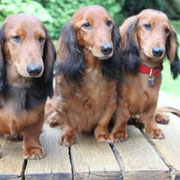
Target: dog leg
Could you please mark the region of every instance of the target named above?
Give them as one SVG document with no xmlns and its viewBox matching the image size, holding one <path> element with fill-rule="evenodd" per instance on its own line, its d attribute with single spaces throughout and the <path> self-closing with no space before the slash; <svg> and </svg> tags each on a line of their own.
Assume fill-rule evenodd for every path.
<svg viewBox="0 0 180 180">
<path fill-rule="evenodd" d="M 113 129 L 111 133 L 112 136 L 114 140 L 114 142 L 123 141 L 121 140 L 126 140 L 128 138 L 127 127 L 127 123 L 130 117 L 130 113 L 129 113 L 128 109 L 120 105 L 119 104 L 117 110 L 116 115 L 115 124 Z"/>
<path fill-rule="evenodd" d="M 155 121 L 155 113 L 156 107 L 155 105 L 153 106 L 149 109 L 148 110 L 148 111 L 144 113 L 145 127 L 146 132 L 149 137 L 159 139 L 163 139 L 164 137 L 163 131 L 158 127 Z"/>
<path fill-rule="evenodd" d="M 22 131 L 23 139 L 24 155 L 24 159 L 40 159 L 44 157 L 45 156 L 45 152 L 40 142 L 39 138 L 42 131 L 43 121 L 41 120 L 39 120 L 39 124 L 35 123 L 37 124 L 30 126 Z"/>
<path fill-rule="evenodd" d="M 95 136 L 98 142 L 105 142 L 112 143 L 113 141 L 113 139 L 110 134 L 108 129 L 109 123 L 115 111 L 117 106 L 116 101 L 112 102 L 110 102 L 106 109 L 104 114 L 103 116 L 98 123 L 97 126 L 94 131 Z M 116 98 L 112 98 L 113 100 Z"/>
</svg>

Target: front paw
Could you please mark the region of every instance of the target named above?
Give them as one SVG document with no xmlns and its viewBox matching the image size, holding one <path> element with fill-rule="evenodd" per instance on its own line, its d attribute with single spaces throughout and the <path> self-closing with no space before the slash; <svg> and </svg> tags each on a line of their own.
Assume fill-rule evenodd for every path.
<svg viewBox="0 0 180 180">
<path fill-rule="evenodd" d="M 65 134 L 61 136 L 59 143 L 64 146 L 70 146 L 74 144 L 76 139 L 76 136 L 72 134 Z"/>
<path fill-rule="evenodd" d="M 127 140 L 128 136 L 128 133 L 125 131 L 119 131 L 117 132 L 112 134 L 112 136 L 114 140 L 114 142 L 124 141 Z"/>
<path fill-rule="evenodd" d="M 33 148 L 26 149 L 24 152 L 24 159 L 32 159 L 36 160 L 41 159 L 45 156 L 45 152 L 43 148 L 39 148 L 31 147 Z"/>
<path fill-rule="evenodd" d="M 96 139 L 98 142 L 102 142 L 111 143 L 113 142 L 113 138 L 111 137 L 109 133 L 102 132 L 102 133 L 95 134 Z"/>
<path fill-rule="evenodd" d="M 147 135 L 151 138 L 158 139 L 164 139 L 165 138 L 164 134 L 162 130 L 158 128 L 154 128 L 156 129 L 146 129 L 146 131 Z"/>
</svg>

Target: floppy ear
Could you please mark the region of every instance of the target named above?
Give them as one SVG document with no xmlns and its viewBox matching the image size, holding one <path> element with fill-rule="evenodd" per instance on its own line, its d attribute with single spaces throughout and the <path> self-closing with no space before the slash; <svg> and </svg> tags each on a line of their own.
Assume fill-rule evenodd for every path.
<svg viewBox="0 0 180 180">
<path fill-rule="evenodd" d="M 46 91 L 48 96 L 51 97 L 53 96 L 53 72 L 54 64 L 56 57 L 55 49 L 53 44 L 47 32 L 46 33 L 46 39 L 44 47 L 43 55 L 44 67 L 44 76 Z"/>
<path fill-rule="evenodd" d="M 112 30 L 112 34 L 113 50 L 113 56 L 107 60 L 102 61 L 103 65 L 102 71 L 104 75 L 105 74 L 108 77 L 112 79 L 114 79 L 114 78 L 118 80 L 121 80 L 118 78 L 122 77 L 118 74 L 122 71 L 121 70 L 122 65 L 121 67 L 120 50 L 120 41 L 121 39 L 119 30 L 117 26 L 118 25 L 114 25 Z"/>
<path fill-rule="evenodd" d="M 5 41 L 4 32 L 4 27 L 3 25 L 0 29 L 0 95 L 2 94 L 4 87 L 4 58 L 3 49 Z"/>
<path fill-rule="evenodd" d="M 55 73 L 56 75 L 61 74 L 63 74 L 68 78 L 73 81 L 78 81 L 83 73 L 85 69 L 85 63 L 84 56 L 82 50 L 79 45 L 77 39 L 75 31 L 73 26 L 70 22 L 63 27 L 58 41 L 56 50 L 57 52 L 57 59 Z"/>
<path fill-rule="evenodd" d="M 122 44 L 121 49 L 121 55 L 124 66 L 124 68 L 130 71 L 131 72 L 136 72 L 136 71 L 139 66 L 141 62 L 141 60 L 139 54 L 139 47 L 137 37 L 137 31 L 138 19 L 136 16 L 132 16 L 125 21 L 120 28 L 120 32 L 122 37 L 121 44 Z"/>
<path fill-rule="evenodd" d="M 171 30 L 170 34 L 167 39 L 166 46 L 166 54 L 169 60 L 170 60 L 171 72 L 174 79 L 176 79 L 180 73 L 180 61 L 178 55 L 178 45 L 179 47 L 176 34 L 175 30 L 171 27 L 172 30 Z"/>
</svg>

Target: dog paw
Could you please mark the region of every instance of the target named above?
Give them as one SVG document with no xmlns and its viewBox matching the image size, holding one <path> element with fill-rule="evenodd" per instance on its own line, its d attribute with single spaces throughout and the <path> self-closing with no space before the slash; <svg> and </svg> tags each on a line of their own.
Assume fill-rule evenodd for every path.
<svg viewBox="0 0 180 180">
<path fill-rule="evenodd" d="M 128 136 L 128 133 L 124 131 L 120 131 L 116 133 L 112 133 L 114 134 L 112 135 L 114 140 L 114 142 L 123 141 L 127 140 Z"/>
<path fill-rule="evenodd" d="M 158 128 L 150 130 L 146 130 L 147 135 L 151 138 L 158 139 L 164 139 L 165 138 L 164 134 L 162 130 Z"/>
<path fill-rule="evenodd" d="M 160 124 L 168 124 L 170 120 L 169 116 L 168 116 L 164 114 L 157 114 L 155 117 L 156 122 Z"/>
<path fill-rule="evenodd" d="M 65 134 L 61 136 L 59 143 L 64 146 L 70 146 L 74 144 L 76 139 L 75 135 L 69 134 Z"/>
<path fill-rule="evenodd" d="M 111 137 L 109 133 L 99 133 L 101 134 L 96 134 L 96 138 L 98 142 L 104 142 L 109 143 L 113 143 L 113 138 Z"/>
<path fill-rule="evenodd" d="M 24 159 L 32 159 L 36 160 L 41 159 L 45 156 L 45 152 L 43 148 L 37 148 L 31 147 L 33 148 L 30 148 L 24 151 Z"/>
</svg>

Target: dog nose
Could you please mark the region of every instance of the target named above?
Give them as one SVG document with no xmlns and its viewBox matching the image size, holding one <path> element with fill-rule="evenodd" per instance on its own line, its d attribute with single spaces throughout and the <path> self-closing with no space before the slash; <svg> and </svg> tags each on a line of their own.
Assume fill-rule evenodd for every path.
<svg viewBox="0 0 180 180">
<path fill-rule="evenodd" d="M 42 67 L 39 65 L 35 64 L 31 64 L 27 66 L 27 73 L 28 71 L 29 75 L 34 76 L 36 76 L 40 74 L 42 70 Z"/>
<path fill-rule="evenodd" d="M 101 46 L 101 52 L 105 55 L 109 55 L 112 51 L 112 45 L 108 44 L 105 44 Z"/>
<path fill-rule="evenodd" d="M 165 51 L 161 48 L 157 46 L 156 46 L 152 48 L 152 52 L 153 56 L 157 57 L 161 57 L 161 56 L 164 52 Z"/>
</svg>

